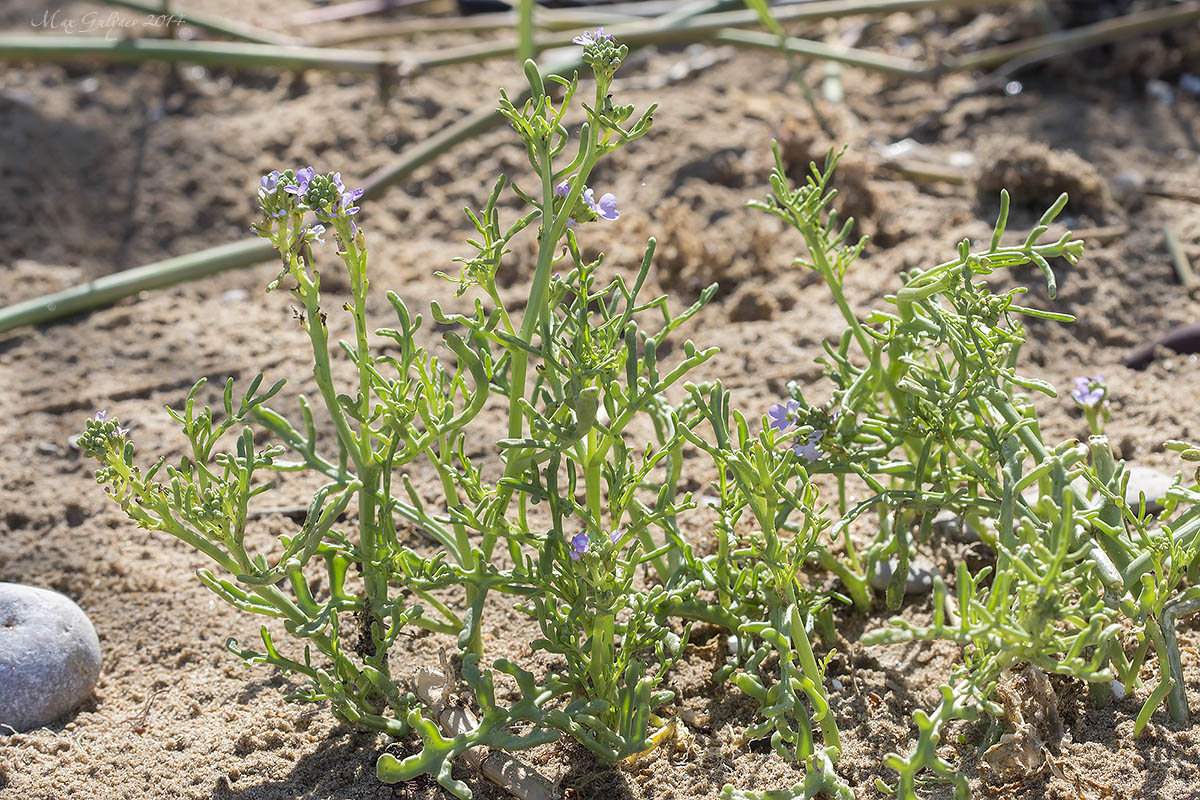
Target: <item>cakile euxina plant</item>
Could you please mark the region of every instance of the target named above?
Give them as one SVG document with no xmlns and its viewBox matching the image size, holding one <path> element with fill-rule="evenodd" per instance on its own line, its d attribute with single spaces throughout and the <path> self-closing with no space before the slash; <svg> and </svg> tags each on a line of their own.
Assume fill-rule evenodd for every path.
<svg viewBox="0 0 1200 800">
<path fill-rule="evenodd" d="M 1015 366 L 1026 335 L 1021 316 L 1071 322 L 1072 317 L 1018 305 L 1021 289 L 995 291 L 981 277 L 1030 263 L 1043 273 L 1051 299 L 1056 295 L 1052 259 L 1076 262 L 1084 245 L 1066 232 L 1056 242 L 1039 242 L 1068 200 L 1063 194 L 1019 245 L 1004 246 L 1010 198 L 1002 193 L 1000 215 L 987 249 L 976 251 L 964 240 L 954 260 L 904 276 L 902 288 L 887 298 L 893 310 L 856 317 L 843 290 L 843 277 L 864 246 L 850 239 L 851 222 L 839 225 L 828 183 L 838 158 L 832 152 L 823 170 L 815 166 L 804 184 L 793 189 L 777 156 L 772 199 L 755 205 L 783 219 L 802 234 L 809 254 L 797 264 L 816 271 L 828 286 L 848 325 L 836 346 L 826 345 L 826 372 L 834 387 L 830 403 L 814 408 L 794 384 L 792 399 L 771 409 L 772 425 L 792 436 L 810 474 L 830 473 L 840 481 L 838 521 L 831 530 L 845 544 L 841 555 L 819 548 L 816 556 L 839 576 L 858 607 L 870 608 L 869 576 L 882 558 L 896 562 L 885 600 L 894 609 L 902 599 L 911 551 L 931 538 L 935 513 L 950 509 L 977 531 L 996 554 L 995 563 L 974 574 L 959 563 L 950 594 L 942 577 L 934 577 L 933 621 L 922 626 L 897 618 L 891 627 L 870 632 L 862 640 L 866 645 L 942 638 L 962 645 L 965 660 L 942 689 L 943 700 L 934 713 L 916 712 L 917 744 L 907 758 L 891 753 L 884 762 L 900 776 L 894 786 L 877 780 L 879 790 L 912 800 L 927 767 L 937 780 L 953 781 L 957 798 L 968 797 L 968 779 L 936 754 L 947 722 L 1003 713 L 993 694 L 1002 675 L 1024 666 L 1088 681 L 1098 702 L 1108 701 L 1114 677 L 1129 691 L 1140 685 L 1139 672 L 1151 646 L 1157 655 L 1160 678 L 1136 716 L 1135 735 L 1165 698 L 1176 721 L 1187 721 L 1187 707 L 1174 620 L 1200 608 L 1200 587 L 1183 588 L 1199 571 L 1200 493 L 1179 484 L 1169 492 L 1161 525 L 1155 528 L 1144 506 L 1125 502 L 1128 475 L 1102 434 L 1107 390 L 1100 378 L 1079 378 L 1072 394 L 1094 434 L 1088 442 L 1045 443 L 1027 390 L 1057 397 L 1051 384 L 1019 374 Z M 863 548 L 850 540 L 850 523 L 871 513 L 878 532 Z M 865 487 L 867 498 L 850 508 L 845 500 L 847 478 Z M 1175 441 L 1169 446 L 1195 458 L 1196 449 Z"/>
<path fill-rule="evenodd" d="M 936 752 L 948 722 L 1002 716 L 995 688 L 1015 668 L 1045 670 L 1087 681 L 1103 703 L 1115 679 L 1131 692 L 1152 649 L 1161 675 L 1135 720 L 1139 732 L 1164 699 L 1176 720 L 1188 718 L 1174 620 L 1200 607 L 1200 488 L 1179 480 L 1158 522 L 1124 500 L 1128 476 L 1103 437 L 1107 390 L 1100 378 L 1080 379 L 1072 394 L 1094 434 L 1089 442 L 1045 443 L 1028 391 L 1056 396 L 1053 386 L 1017 372 L 1025 316 L 1067 321 L 1070 317 L 1017 304 L 1021 290 L 996 291 L 983 277 L 1032 262 L 1054 292 L 1053 260 L 1077 261 L 1083 245 L 1068 234 L 1042 243 L 1065 195 L 1020 243 L 1004 244 L 1008 198 L 987 248 L 961 243 L 955 259 L 905 276 L 888 309 L 859 317 L 844 292 L 844 277 L 865 247 L 832 209 L 834 154 L 794 189 L 778 156 L 770 200 L 755 204 L 799 231 L 808 252 L 796 265 L 816 272 L 830 289 L 846 328 L 824 351 L 831 398 L 814 406 L 799 386 L 756 421 L 735 410 L 720 382 L 692 383 L 685 378 L 717 353 L 677 334 L 715 296 L 715 284 L 680 311 L 664 296 L 643 298 L 655 253 L 652 239 L 630 281 L 583 251 L 622 218 L 616 197 L 588 184 L 600 160 L 650 131 L 653 112 L 614 102 L 613 78 L 628 50 L 600 30 L 578 37 L 595 82 L 589 101 L 579 101 L 581 82 L 525 67 L 531 97 L 518 107 L 502 94 L 499 110 L 519 136 L 532 169 L 526 188 L 500 177 L 480 211 L 467 211 L 476 233 L 452 283 L 475 303 L 459 310 L 433 302 L 430 316 L 443 328 L 444 356 L 417 344 L 423 320 L 391 291 L 392 328 L 368 322 L 367 236 L 359 217 L 360 192 L 307 166 L 261 178 L 257 232 L 276 247 L 283 269 L 268 289 L 288 288 L 311 346 L 316 400 L 301 396 L 296 418 L 268 405 L 284 385 L 255 379 L 239 397 L 227 383 L 220 413 L 198 405 L 203 379 L 174 411 L 188 444 L 179 462 L 137 466 L 128 430 L 102 414 L 88 422 L 80 447 L 101 462 L 96 477 L 138 526 L 175 535 L 210 558 L 199 579 L 222 599 L 243 611 L 278 618 L 293 641 L 276 643 L 264 625 L 261 650 L 226 642 L 240 658 L 308 679 L 297 700 L 327 703 L 339 719 L 413 744 L 409 757 L 379 756 L 376 773 L 387 783 L 429 774 L 458 798 L 472 793 L 450 773 L 454 758 L 476 747 L 516 752 L 569 735 L 609 765 L 654 748 L 672 735 L 675 695 L 664 683 L 696 624 L 722 631 L 732 654 L 712 669 L 759 706 L 744 735 L 805 768 L 801 783 L 768 793 L 724 787 L 726 800 L 854 796 L 835 770 L 842 743 L 816 642 L 837 642 L 832 603 L 872 609 L 871 575 L 882 560 L 895 562 L 883 601 L 898 609 L 912 552 L 934 537 L 933 515 L 949 509 L 974 528 L 996 554 L 993 566 L 935 577 L 933 618 L 924 626 L 901 620 L 865 636 L 868 644 L 945 638 L 964 653 L 932 714 L 918 710 L 913 751 L 885 759 L 898 778 L 879 787 L 911 800 L 929 771 L 965 797 L 968 780 Z M 448 731 L 393 651 L 402 635 L 436 635 L 455 654 L 448 677 L 472 704 L 478 727 Z M 279 472 L 308 472 L 321 480 L 302 525 L 266 553 L 245 545 L 251 501 L 272 490 Z M 549 655 L 553 667 L 539 674 L 484 648 L 484 614 L 499 598 L 538 628 L 531 648 Z M 701 460 L 714 475 L 711 540 L 693 541 L 680 523 L 697 505 L 681 487 Z M 519 235 L 537 240 L 524 303 L 505 304 L 495 278 Z M 334 245 L 349 277 L 349 297 L 338 310 L 321 293 L 320 265 Z M 817 498 L 813 476 L 830 475 L 839 488 L 832 509 Z M 329 315 L 350 314 L 350 339 L 331 344 Z M 425 499 L 412 476 L 433 476 L 441 496 Z M 428 543 L 410 547 L 397 534 L 398 523 L 420 532 Z M 501 432 L 484 424 L 484 409 L 506 415 Z M 349 385 L 334 379 L 338 358 L 353 370 Z M 1185 459 L 1200 460 L 1200 448 L 1172 441 Z M 507 218 L 510 192 L 524 209 Z M 839 580 L 822 590 L 821 567 Z M 482 441 L 488 465 L 471 461 Z M 511 701 L 497 699 L 498 676 Z M 851 536 L 854 523 L 875 533 Z"/>
<path fill-rule="evenodd" d="M 160 460 L 144 472 L 134 463 L 133 443 L 115 419 L 89 421 L 81 446 L 103 463 L 96 476 L 139 526 L 172 534 L 206 554 L 217 565 L 199 576 L 220 598 L 245 611 L 279 618 L 303 648 L 277 644 L 263 627 L 261 651 L 227 642 L 247 663 L 265 663 L 309 679 L 301 700 L 326 701 L 340 720 L 402 738 L 415 734 L 423 746 L 409 758 L 379 757 L 377 775 L 389 783 L 428 773 L 459 798 L 471 792 L 450 774 L 452 758 L 477 746 L 519 751 L 569 734 L 609 764 L 654 747 L 673 731 L 665 674 L 683 653 L 691 623 L 705 621 L 739 637 L 737 664 L 724 672 L 760 702 L 764 719 L 750 734 L 770 738 L 779 752 L 811 763 L 808 796 L 825 787 L 849 792 L 832 771 L 839 743 L 809 633 L 823 601 L 796 579 L 825 524 L 812 508 L 816 498 L 790 450 L 775 451 L 771 432 L 752 440 L 741 416 L 731 436 L 727 399 L 718 387 L 692 387 L 679 407 L 666 394 L 717 351 L 676 342 L 677 331 L 711 300 L 715 284 L 683 311 L 672 311 L 667 297 L 641 299 L 655 252 L 652 239 L 632 281 L 605 274 L 603 257 L 585 258 L 578 240 L 598 237 L 621 216 L 614 196 L 588 185 L 597 162 L 648 132 L 654 110 L 616 104 L 609 90 L 627 49 L 597 30 L 577 38 L 595 80 L 591 101 L 575 102 L 581 84 L 525 65 L 532 97 L 519 108 L 502 95 L 500 108 L 525 147 L 534 178 L 529 191 L 501 177 L 481 212 L 467 212 L 477 233 L 456 277 L 457 295 L 478 294 L 465 314 L 431 304 L 451 357 L 444 361 L 416 344 L 422 318 L 389 292 L 395 327 L 373 329 L 368 321 L 367 239 L 356 205 L 362 193 L 310 167 L 268 174 L 259 183 L 260 220 L 254 230 L 276 246 L 283 268 L 269 289 L 287 286 L 299 305 L 296 315 L 311 343 L 316 403 L 301 395 L 296 420 L 269 406 L 283 382 L 262 393 L 259 377 L 240 399 L 226 385 L 223 414 L 197 408 L 198 382 L 175 417 L 191 447 L 177 465 Z M 400 636 L 419 629 L 457 642 L 456 676 L 472 693 L 480 725 L 470 731 L 444 732 L 388 657 Z M 275 554 L 252 552 L 244 545 L 250 500 L 273 489 L 272 472 L 309 471 L 325 478 L 299 531 L 281 537 Z M 681 490 L 684 446 L 700 445 L 731 478 L 722 490 L 719 559 L 697 557 L 676 521 L 696 505 Z M 537 675 L 483 650 L 482 624 L 488 596 L 503 594 L 542 631 L 531 647 L 561 658 L 561 669 Z M 332 344 L 318 263 L 333 244 L 350 278 L 351 339 Z M 522 316 L 509 311 L 495 280 L 515 236 L 536 235 L 537 251 Z M 467 455 L 469 437 L 490 436 L 503 469 L 493 483 Z M 426 503 L 409 476 L 417 468 L 436 474 L 443 498 Z M 505 433 L 481 432 L 477 417 L 487 404 L 508 409 Z M 397 537 L 397 518 L 423 532 L 431 547 L 410 548 Z M 740 544 L 733 526 L 747 507 L 763 532 Z M 517 702 L 499 703 L 493 683 L 499 673 L 517 686 Z M 528 209 L 502 222 L 500 198 L 510 190 Z M 348 358 L 357 380 L 338 386 L 332 364 Z M 565 121 L 575 107 L 585 118 L 573 133 Z M 226 436 L 236 436 L 234 453 L 217 449 Z M 671 345 L 678 357 L 668 365 L 657 357 Z"/>
</svg>

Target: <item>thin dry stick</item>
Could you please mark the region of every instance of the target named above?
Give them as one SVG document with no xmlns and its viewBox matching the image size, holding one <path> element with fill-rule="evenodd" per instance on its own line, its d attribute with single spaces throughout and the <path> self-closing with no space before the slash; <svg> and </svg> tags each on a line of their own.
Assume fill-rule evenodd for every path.
<svg viewBox="0 0 1200 800">
<path fill-rule="evenodd" d="M 261 29 L 247 24 L 183 10 L 172 4 L 168 7 L 165 2 L 153 2 L 149 0 L 100 0 L 108 5 L 123 8 L 154 15 L 169 15 L 191 26 L 233 39 L 260 44 L 291 45 L 300 43 L 297 39 L 268 30 Z"/>
<path fill-rule="evenodd" d="M 1089 244 L 1096 243 L 1103 243 L 1121 238 L 1128 234 L 1130 229 L 1128 225 L 1119 224 L 1115 225 L 1093 228 L 1085 228 L 1077 229 L 1072 232 L 1074 238 L 1083 240 Z"/>
<path fill-rule="evenodd" d="M 1142 191 L 1147 195 L 1195 203 L 1200 203 L 1200 190 L 1187 188 L 1176 186 L 1169 186 L 1159 183 L 1148 183 Z"/>
<path fill-rule="evenodd" d="M 933 71 L 921 63 L 902 58 L 860 49 L 827 44 L 819 41 L 788 37 L 781 41 L 778 36 L 766 33 L 730 29 L 717 31 L 712 37 L 714 41 L 777 51 L 781 50 L 791 54 L 859 67 L 889 74 L 918 79 L 929 77 Z"/>
<path fill-rule="evenodd" d="M 1200 19 L 1200 3 L 1191 2 L 1165 8 L 1135 13 L 1093 24 L 991 48 L 949 62 L 943 69 L 954 72 L 982 69 L 1021 60 L 1023 64 L 1051 58 L 1135 35 L 1172 27 Z"/>
<path fill-rule="evenodd" d="M 1164 237 L 1168 253 L 1180 282 L 1188 292 L 1200 285 L 1189 261 L 1177 237 L 1169 225 L 1164 224 L 1163 229 Z"/>
<path fill-rule="evenodd" d="M 776 35 L 686 23 L 665 28 L 638 22 L 613 26 L 609 31 L 623 43 L 633 46 L 678 41 L 710 40 L 796 54 L 912 78 L 925 78 L 933 75 L 935 70 L 920 63 L 898 57 L 798 38 L 787 38 L 782 43 Z M 516 41 L 506 40 L 493 43 L 472 44 L 447 48 L 414 58 L 408 65 L 412 72 L 500 57 L 511 57 L 516 51 Z M 536 38 L 535 43 L 538 51 L 570 46 L 573 37 L 571 33 Z"/>
<path fill-rule="evenodd" d="M 390 22 L 379 22 L 345 31 L 331 31 L 310 39 L 308 43 L 314 46 L 336 46 L 410 36 L 452 32 L 487 32 L 497 30 L 513 30 L 518 17 L 510 11 L 469 16 L 423 17 Z M 562 9 L 539 8 L 535 18 L 536 27 L 547 30 L 573 30 L 629 22 L 640 18 L 631 15 L 610 13 L 606 10 Z"/>
<path fill-rule="evenodd" d="M 932 183 L 941 182 L 956 185 L 965 185 L 971 178 L 971 171 L 944 164 L 935 164 L 928 161 L 902 157 L 884 160 L 881 165 L 885 168 L 893 170 L 914 182 L 923 183 Z"/>
<path fill-rule="evenodd" d="M 128 39 L 108 40 L 100 36 L 20 34 L 0 34 L 0 62 L 104 62 L 115 63 L 155 61 L 234 67 L 265 67 L 289 70 L 315 69 L 350 72 L 377 73 L 398 65 L 401 61 L 378 51 L 362 50 L 340 50 L 289 45 L 269 45 L 244 42 L 194 42 L 165 39 Z"/>
<path fill-rule="evenodd" d="M 871 2 L 864 0 L 824 0 L 776 9 L 772 7 L 772 17 L 778 22 L 817 21 L 859 15 L 880 16 L 929 8 L 965 8 L 982 5 L 1014 5 L 1020 0 L 919 0 L 878 0 Z M 757 27 L 760 23 L 758 13 L 749 9 L 708 14 L 696 18 L 683 27 L 696 31 L 716 31 L 723 28 L 736 27 Z"/>
<path fill-rule="evenodd" d="M 293 25 L 302 26 L 338 21 L 383 13 L 397 9 L 421 4 L 428 0 L 356 0 L 296 14 L 291 20 Z"/>
<path fill-rule="evenodd" d="M 140 734 L 144 732 L 146 728 L 146 724 L 154 701 L 158 696 L 167 692 L 175 686 L 182 682 L 182 678 L 172 685 L 156 690 L 148 697 L 140 711 L 122 720 L 131 724 L 131 729 L 136 733 Z"/>
<path fill-rule="evenodd" d="M 274 256 L 274 249 L 268 241 L 254 238 L 218 246 L 201 251 L 122 271 L 58 292 L 14 304 L 0 311 L 0 333 L 29 325 L 41 324 L 89 309 L 110 305 L 120 299 L 137 294 L 142 291 L 168 287 L 184 281 L 198 279 L 229 269 L 238 268 L 269 260 Z"/>
</svg>

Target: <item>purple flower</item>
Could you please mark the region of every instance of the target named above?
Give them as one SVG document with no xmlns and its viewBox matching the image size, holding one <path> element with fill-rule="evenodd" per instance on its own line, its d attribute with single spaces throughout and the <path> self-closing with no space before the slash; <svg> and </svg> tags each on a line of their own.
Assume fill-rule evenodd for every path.
<svg viewBox="0 0 1200 800">
<path fill-rule="evenodd" d="M 274 170 L 260 178 L 260 187 L 267 195 L 272 195 L 276 192 L 278 185 L 279 172 Z"/>
<path fill-rule="evenodd" d="M 106 410 L 99 410 L 95 415 L 94 419 L 98 422 L 103 422 L 106 417 Z"/>
<path fill-rule="evenodd" d="M 1070 394 L 1076 403 L 1083 407 L 1095 407 L 1104 399 L 1106 392 L 1101 375 L 1090 378 L 1081 376 L 1075 378 L 1075 387 Z"/>
<path fill-rule="evenodd" d="M 299 196 L 303 196 L 308 190 L 309 184 L 315 175 L 315 170 L 312 166 L 308 166 L 297 171 L 295 175 L 297 184 L 284 187 L 284 191 Z"/>
<path fill-rule="evenodd" d="M 603 194 L 598 202 L 593 199 L 594 190 L 588 187 L 583 194 L 583 198 L 589 207 L 601 218 L 612 221 L 619 219 L 619 213 L 616 208 L 616 199 L 614 195 L 610 193 Z"/>
<path fill-rule="evenodd" d="M 570 181 L 565 179 L 556 185 L 554 190 L 555 196 L 564 197 L 570 193 Z"/>
<path fill-rule="evenodd" d="M 363 196 L 364 189 L 359 188 L 351 191 L 343 191 L 340 200 L 340 208 L 345 216 L 352 216 L 359 211 L 359 207 L 352 205 Z"/>
<path fill-rule="evenodd" d="M 823 437 L 823 431 L 819 430 L 814 430 L 808 435 L 807 442 L 803 444 L 797 444 L 793 446 L 793 452 L 799 457 L 803 458 L 810 463 L 818 460 L 823 457 L 823 453 L 818 449 L 816 445 Z"/>
<path fill-rule="evenodd" d="M 605 33 L 603 27 L 599 27 L 593 31 L 585 32 L 573 38 L 572 43 L 586 47 L 603 40 L 613 41 L 613 36 Z"/>
<path fill-rule="evenodd" d="M 799 407 L 799 402 L 795 400 L 789 400 L 786 406 L 782 404 L 773 404 L 768 408 L 767 415 L 770 421 L 768 426 L 782 433 L 791 423 L 791 418 Z"/>
<path fill-rule="evenodd" d="M 322 238 L 325 233 L 326 229 L 324 225 L 317 223 L 308 227 L 308 235 L 312 236 L 313 240 L 320 244 L 324 244 L 324 239 Z"/>
<path fill-rule="evenodd" d="M 588 552 L 590 542 L 587 534 L 581 531 L 570 540 L 571 549 L 569 555 L 572 560 L 580 560 L 582 556 Z"/>
</svg>

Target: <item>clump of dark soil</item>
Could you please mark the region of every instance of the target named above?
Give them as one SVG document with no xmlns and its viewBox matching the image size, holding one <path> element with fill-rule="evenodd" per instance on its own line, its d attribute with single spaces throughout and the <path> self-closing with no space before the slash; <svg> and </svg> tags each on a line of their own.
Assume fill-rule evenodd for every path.
<svg viewBox="0 0 1200 800">
<path fill-rule="evenodd" d="M 1084 216 L 1093 224 L 1101 224 L 1110 219 L 1113 213 L 1113 201 L 1107 184 L 1095 166 L 1071 151 L 1053 149 L 1042 143 L 999 140 L 984 146 L 981 156 L 982 170 L 976 182 L 981 206 L 989 213 L 997 213 L 1000 191 L 1006 189 L 1013 200 L 1013 208 L 1038 216 L 1053 204 L 1064 191 L 1070 196 L 1070 207 L 1075 214 Z M 1018 215 L 1013 221 L 1022 221 Z"/>
</svg>

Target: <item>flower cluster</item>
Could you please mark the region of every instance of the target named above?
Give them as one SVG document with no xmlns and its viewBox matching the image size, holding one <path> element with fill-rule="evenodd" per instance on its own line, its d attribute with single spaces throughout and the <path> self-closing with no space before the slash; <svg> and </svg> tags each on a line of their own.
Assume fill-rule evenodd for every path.
<svg viewBox="0 0 1200 800">
<path fill-rule="evenodd" d="M 1105 398 L 1107 394 L 1107 389 L 1101 376 L 1096 376 L 1089 378 L 1085 376 L 1079 376 L 1074 379 L 1075 386 L 1071 393 L 1072 398 L 1081 408 L 1090 408 L 1098 406 Z"/>
<path fill-rule="evenodd" d="M 102 458 L 110 452 L 123 456 L 127 446 L 126 438 L 130 429 L 121 426 L 117 418 L 108 418 L 106 411 L 102 410 L 97 412 L 93 418 L 87 420 L 84 432 L 79 435 L 75 442 L 84 456 Z M 97 472 L 97 479 L 110 480 L 116 474 L 111 467 L 101 467 Z"/>
<path fill-rule="evenodd" d="M 340 172 L 319 175 L 311 165 L 297 170 L 273 171 L 261 177 L 258 195 L 259 204 L 265 218 L 269 220 L 282 218 L 290 214 L 312 211 L 320 222 L 331 222 L 337 218 L 348 218 L 357 214 L 359 208 L 356 204 L 365 191 L 361 188 L 348 190 L 341 179 Z M 309 228 L 319 235 L 324 232 L 324 226 L 317 224 Z"/>
<path fill-rule="evenodd" d="M 105 432 L 114 436 L 119 437 L 126 436 L 129 432 L 129 428 L 120 427 L 118 419 L 114 418 L 105 429 Z M 107 420 L 107 414 L 106 410 L 100 410 L 95 415 L 93 420 L 98 423 L 105 423 Z"/>
<path fill-rule="evenodd" d="M 1108 389 L 1101 376 L 1079 376 L 1074 379 L 1074 387 L 1071 392 L 1071 396 L 1078 408 L 1082 410 L 1090 432 L 1094 435 L 1102 433 L 1106 422 L 1110 419 L 1111 414 L 1106 401 Z"/>
<path fill-rule="evenodd" d="M 605 33 L 604 28 L 598 28 L 593 31 L 587 32 L 575 37 L 572 41 L 584 48 L 583 60 L 592 67 L 598 81 L 608 81 L 617 70 L 628 53 L 628 47 L 617 43 L 612 35 Z"/>
<path fill-rule="evenodd" d="M 260 187 L 258 193 L 258 200 L 260 208 L 265 218 L 270 219 L 277 219 L 285 217 L 293 211 L 295 204 L 295 199 L 292 194 L 279 189 L 295 184 L 296 176 L 294 170 L 287 170 L 282 173 L 274 170 L 260 178 Z"/>
</svg>

